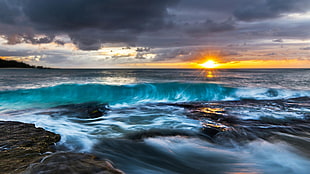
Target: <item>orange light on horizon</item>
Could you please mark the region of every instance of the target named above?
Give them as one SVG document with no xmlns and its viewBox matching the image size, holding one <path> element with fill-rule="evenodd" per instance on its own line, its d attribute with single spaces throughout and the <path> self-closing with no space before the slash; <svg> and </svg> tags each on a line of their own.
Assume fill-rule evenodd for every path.
<svg viewBox="0 0 310 174">
<path fill-rule="evenodd" d="M 248 60 L 232 61 L 223 63 L 219 63 L 211 59 L 203 63 L 193 62 L 170 62 L 144 63 L 124 64 L 120 64 L 119 67 L 124 67 L 145 68 L 169 68 L 180 69 L 184 68 L 197 69 L 211 69 L 209 70 L 216 69 L 239 69 L 264 68 L 310 68 L 310 60 L 300 60 L 296 59 L 286 60 Z"/>
<path fill-rule="evenodd" d="M 221 68 L 225 69 L 246 68 L 250 68 L 248 69 L 255 68 L 310 68 L 310 60 L 305 60 L 292 59 L 288 60 L 251 60 L 237 61 L 229 62 L 221 64 Z"/>
</svg>

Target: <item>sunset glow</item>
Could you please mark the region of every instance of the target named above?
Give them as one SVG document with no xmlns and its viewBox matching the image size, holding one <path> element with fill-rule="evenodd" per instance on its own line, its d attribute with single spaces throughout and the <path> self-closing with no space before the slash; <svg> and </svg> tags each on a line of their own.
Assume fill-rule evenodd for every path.
<svg viewBox="0 0 310 174">
<path fill-rule="evenodd" d="M 218 67 L 218 65 L 215 61 L 211 60 L 209 60 L 199 65 L 205 68 L 214 68 Z"/>
<path fill-rule="evenodd" d="M 45 0 L 49 3 L 39 3 L 34 0 L 30 0 L 24 3 L 17 3 L 13 1 L 4 1 L 1 5 L 3 13 L 0 17 L 0 59 L 15 60 L 34 65 L 55 68 L 92 68 L 96 69 L 107 68 L 167 68 L 214 69 L 249 68 L 310 68 L 310 33 L 309 29 L 310 9 L 310 3 L 306 0 L 304 4 L 299 7 L 299 1 L 276 1 L 272 2 L 261 0 L 261 3 L 257 2 L 237 0 L 230 4 L 223 0 L 224 4 L 219 6 L 222 2 L 205 1 L 201 0 L 195 1 L 177 1 L 173 3 L 167 2 L 175 0 L 156 1 L 142 5 L 137 1 L 133 1 L 132 5 L 128 6 L 126 1 L 118 1 L 91 3 L 85 0 L 65 2 Z M 63 7 L 59 12 L 58 16 L 48 12 L 57 7 Z M 105 9 L 111 6 L 117 8 L 111 11 Z M 125 5 L 127 10 L 117 9 Z M 158 8 L 153 8 L 154 4 L 158 4 Z M 92 10 L 80 10 L 81 7 Z M 243 11 L 242 9 L 252 9 Z"/>
<path fill-rule="evenodd" d="M 304 60 L 292 59 L 290 60 L 257 60 L 237 61 L 233 61 L 221 64 L 220 68 L 225 69 L 237 69 L 256 68 L 309 68 L 310 64 L 310 60 Z"/>
<path fill-rule="evenodd" d="M 157 68 L 162 69 L 166 68 L 179 69 L 230 69 L 238 69 L 259 68 L 309 68 L 310 62 L 310 60 L 301 60 L 293 59 L 291 60 L 258 60 L 236 61 L 224 62 L 219 63 L 215 61 L 207 61 L 203 63 L 187 62 L 173 62 L 169 63 L 169 62 L 147 63 L 138 63 L 132 64 L 128 63 L 120 64 L 117 65 L 118 68 L 128 68 L 126 67 L 135 68 Z"/>
</svg>

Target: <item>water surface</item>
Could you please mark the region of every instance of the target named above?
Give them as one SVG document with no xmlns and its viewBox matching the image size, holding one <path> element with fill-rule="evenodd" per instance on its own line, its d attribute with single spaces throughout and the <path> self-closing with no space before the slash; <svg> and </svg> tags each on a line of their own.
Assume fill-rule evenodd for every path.
<svg viewBox="0 0 310 174">
<path fill-rule="evenodd" d="M 309 123 L 310 113 L 310 69 L 260 69 L 236 70 L 110 70 L 10 69 L 0 69 L 0 119 L 20 121 L 34 124 L 61 135 L 62 139 L 57 145 L 60 150 L 93 153 L 102 158 L 110 159 L 117 167 L 128 173 L 294 173 L 298 174 L 307 173 L 310 169 L 310 145 Z"/>
</svg>

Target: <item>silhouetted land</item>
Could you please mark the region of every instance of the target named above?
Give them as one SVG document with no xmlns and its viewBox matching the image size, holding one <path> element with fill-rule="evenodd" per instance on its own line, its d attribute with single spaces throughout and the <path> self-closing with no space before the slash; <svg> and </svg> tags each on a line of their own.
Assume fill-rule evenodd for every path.
<svg viewBox="0 0 310 174">
<path fill-rule="evenodd" d="M 0 68 L 30 68 L 45 69 L 49 69 L 49 68 L 41 66 L 37 66 L 31 65 L 25 63 L 12 60 L 6 60 L 0 59 Z"/>
</svg>

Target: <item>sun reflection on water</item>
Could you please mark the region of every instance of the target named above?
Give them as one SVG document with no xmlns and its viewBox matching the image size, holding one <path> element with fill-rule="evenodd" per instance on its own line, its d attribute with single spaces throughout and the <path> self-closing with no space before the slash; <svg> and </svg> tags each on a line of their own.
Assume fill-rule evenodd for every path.
<svg viewBox="0 0 310 174">
<path fill-rule="evenodd" d="M 214 73 L 211 71 L 207 71 L 206 77 L 209 78 L 214 78 Z"/>
</svg>

